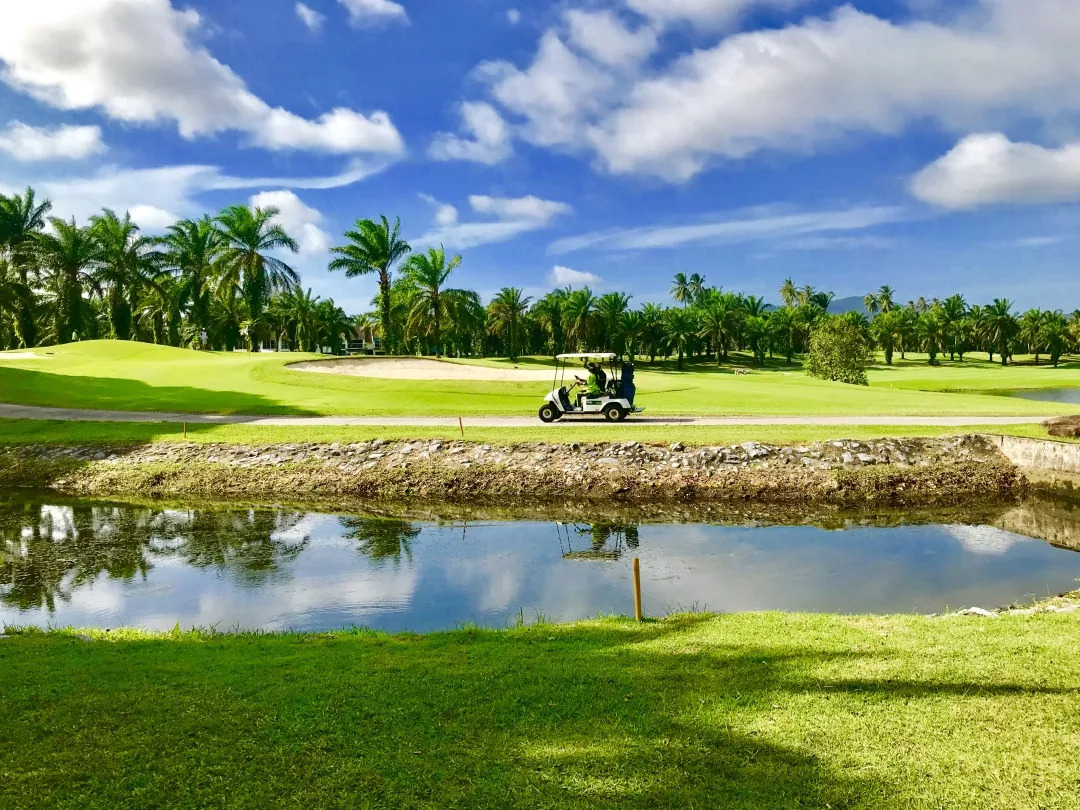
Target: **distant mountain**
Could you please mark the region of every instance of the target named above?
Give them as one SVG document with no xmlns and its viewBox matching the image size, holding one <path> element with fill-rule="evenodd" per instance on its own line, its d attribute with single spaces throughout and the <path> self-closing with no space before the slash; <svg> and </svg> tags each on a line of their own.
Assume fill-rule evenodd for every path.
<svg viewBox="0 0 1080 810">
<path fill-rule="evenodd" d="M 828 312 L 831 314 L 842 314 L 853 311 L 857 311 L 864 314 L 868 314 L 865 309 L 862 297 L 855 296 L 840 299 L 836 299 L 829 305 Z"/>
</svg>

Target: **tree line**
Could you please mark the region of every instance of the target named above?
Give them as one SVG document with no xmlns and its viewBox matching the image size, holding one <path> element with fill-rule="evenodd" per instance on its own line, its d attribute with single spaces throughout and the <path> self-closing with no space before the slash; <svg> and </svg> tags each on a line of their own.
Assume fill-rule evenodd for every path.
<svg viewBox="0 0 1080 810">
<path fill-rule="evenodd" d="M 130 217 L 106 209 L 83 224 L 50 216 L 52 206 L 30 190 L 0 199 L 0 348 L 25 348 L 98 338 L 142 341 L 174 346 L 258 350 L 267 339 L 305 351 L 345 352 L 350 339 L 362 333 L 378 338 L 387 353 L 509 357 L 600 350 L 650 359 L 674 357 L 680 369 L 687 358 L 710 358 L 723 365 L 734 351 L 748 352 L 760 366 L 772 355 L 791 361 L 807 351 L 815 328 L 835 317 L 857 325 L 868 345 L 883 352 L 890 365 L 896 353 L 926 352 L 933 364 L 941 354 L 962 360 L 969 352 L 984 352 L 1006 364 L 1017 353 L 1047 355 L 1053 364 L 1080 343 L 1080 312 L 1031 310 L 1019 316 L 1008 299 L 971 307 L 960 295 L 899 305 L 888 285 L 865 296 L 864 311 L 830 315 L 833 294 L 786 280 L 779 290 L 780 306 L 710 285 L 701 274 L 676 273 L 670 291 L 674 305 L 632 306 L 632 297 L 619 291 L 597 295 L 588 287 L 556 289 L 534 300 L 517 287 L 504 287 L 485 306 L 477 292 L 452 286 L 463 257 L 449 255 L 440 247 L 416 253 L 401 235 L 400 220 L 358 220 L 331 253 L 329 269 L 349 277 L 372 276 L 379 282 L 372 312 L 353 316 L 302 287 L 298 273 L 279 256 L 297 252 L 297 243 L 276 221 L 279 211 L 272 207 L 229 206 L 215 215 L 178 221 L 159 236 L 144 235 Z"/>
</svg>

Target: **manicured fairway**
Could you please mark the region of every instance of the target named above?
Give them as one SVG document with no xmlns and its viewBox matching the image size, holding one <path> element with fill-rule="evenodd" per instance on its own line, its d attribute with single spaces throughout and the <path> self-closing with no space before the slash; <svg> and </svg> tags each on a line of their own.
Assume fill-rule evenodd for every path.
<svg viewBox="0 0 1080 810">
<path fill-rule="evenodd" d="M 38 359 L 0 358 L 0 401 L 20 404 L 133 410 L 260 414 L 406 416 L 532 415 L 550 386 L 545 383 L 383 380 L 297 372 L 285 366 L 311 355 L 264 355 L 200 353 L 143 344 L 98 341 L 40 350 Z M 720 415 L 1038 415 L 1071 412 L 1074 406 L 971 393 L 939 393 L 943 391 L 1060 387 L 1080 387 L 1080 365 L 1003 368 L 980 360 L 934 368 L 913 360 L 909 363 L 872 369 L 870 387 L 856 387 L 810 379 L 798 368 L 771 367 L 742 377 L 704 362 L 677 373 L 670 363 L 638 368 L 639 401 L 653 414 Z M 530 360 L 530 367 L 542 367 L 549 360 Z"/>
<path fill-rule="evenodd" d="M 719 617 L 683 616 L 639 626 L 620 619 L 495 631 L 464 630 L 425 637 L 348 633 L 339 635 L 145 636 L 134 633 L 34 634 L 0 639 L 0 671 L 4 711 L 0 713 L 0 806 L 7 808 L 235 807 L 704 808 L 1072 808 L 1080 806 L 1080 617 L 1076 614 L 987 619 L 746 614 Z"/>
</svg>

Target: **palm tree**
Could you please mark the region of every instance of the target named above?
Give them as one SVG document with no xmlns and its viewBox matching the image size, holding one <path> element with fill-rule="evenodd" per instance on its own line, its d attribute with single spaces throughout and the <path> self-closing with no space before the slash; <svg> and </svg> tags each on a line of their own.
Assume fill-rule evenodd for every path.
<svg viewBox="0 0 1080 810">
<path fill-rule="evenodd" d="M 465 299 L 476 294 L 470 291 L 459 289 L 445 289 L 446 282 L 463 260 L 459 254 L 448 261 L 442 246 L 438 248 L 430 248 L 426 254 L 416 254 L 410 257 L 405 267 L 406 276 L 415 289 L 410 297 L 407 328 L 411 334 L 418 334 L 431 339 L 437 357 L 441 357 L 444 351 L 443 336 L 447 318 L 452 319 L 454 311 L 463 305 Z"/>
<path fill-rule="evenodd" d="M 282 322 L 291 338 L 294 347 L 301 352 L 315 352 L 319 346 L 317 316 L 317 310 L 320 300 L 318 296 L 314 296 L 311 289 L 305 290 L 298 288 L 282 294 L 276 300 L 281 311 Z"/>
<path fill-rule="evenodd" d="M 265 307 L 274 292 L 292 289 L 299 285 L 299 276 L 288 264 L 271 255 L 271 251 L 285 249 L 294 253 L 298 252 L 298 245 L 281 226 L 271 222 L 280 213 L 276 207 L 257 207 L 253 209 L 243 205 L 235 205 L 222 210 L 216 221 L 223 245 L 221 258 L 222 278 L 228 284 L 239 289 L 247 306 L 249 323 L 248 328 L 249 351 L 255 352 L 261 349 L 262 318 Z"/>
<path fill-rule="evenodd" d="M 892 366 L 896 343 L 902 339 L 902 318 L 899 312 L 891 309 L 887 312 L 883 312 L 874 319 L 870 325 L 871 335 L 884 352 L 886 365 Z"/>
<path fill-rule="evenodd" d="M 867 294 L 864 296 L 863 303 L 864 309 L 872 316 L 876 315 L 880 310 L 880 306 L 877 295 L 872 292 Z"/>
<path fill-rule="evenodd" d="M 344 310 L 334 304 L 333 300 L 319 300 L 316 306 L 314 315 L 316 348 L 327 347 L 335 354 L 342 354 L 347 347 L 346 336 L 352 331 L 353 319 L 348 316 Z"/>
<path fill-rule="evenodd" d="M 576 344 L 579 349 L 587 350 L 593 347 L 590 344 L 595 333 L 596 310 L 597 300 L 588 287 L 584 287 L 570 293 L 567 299 L 565 308 L 566 328 L 568 337 Z"/>
<path fill-rule="evenodd" d="M 52 207 L 51 202 L 47 200 L 37 203 L 33 189 L 28 187 L 23 195 L 16 194 L 10 197 L 0 195 L 0 254 L 6 253 L 9 266 L 14 273 L 19 284 L 27 291 L 32 290 L 37 268 L 35 253 L 39 236 L 45 225 L 46 218 Z M 14 318 L 15 330 L 20 345 L 25 348 L 37 345 L 39 338 L 39 328 L 35 317 L 33 295 L 22 297 Z"/>
<path fill-rule="evenodd" d="M 155 240 L 163 249 L 163 264 L 178 274 L 185 303 L 189 308 L 188 316 L 192 331 L 197 333 L 209 326 L 212 293 L 214 284 L 219 274 L 218 266 L 223 245 L 221 234 L 214 226 L 212 218 L 205 216 L 197 220 L 183 220 L 171 226 L 165 235 Z"/>
<path fill-rule="evenodd" d="M 769 318 L 761 315 L 753 315 L 744 320 L 744 333 L 747 344 L 751 350 L 759 367 L 763 367 L 765 363 L 765 357 L 768 347 L 769 328 L 768 323 Z"/>
<path fill-rule="evenodd" d="M 563 288 L 552 291 L 536 302 L 531 313 L 550 338 L 553 357 L 563 352 L 565 344 L 565 312 L 568 298 L 571 292 L 570 288 Z"/>
<path fill-rule="evenodd" d="M 331 252 L 336 256 L 329 264 L 330 271 L 343 270 L 348 278 L 352 278 L 374 273 L 378 275 L 380 295 L 380 317 L 383 343 L 393 346 L 395 333 L 392 328 L 392 315 L 391 292 L 393 281 L 392 273 L 395 266 L 411 253 L 411 246 L 400 236 L 400 220 L 396 219 L 392 228 L 386 216 L 382 216 L 379 223 L 369 219 L 356 221 L 355 228 L 344 233 L 349 244 L 332 248 Z"/>
<path fill-rule="evenodd" d="M 691 310 L 683 309 L 671 309 L 666 312 L 666 336 L 663 344 L 665 351 L 669 354 L 674 353 L 677 357 L 677 370 L 684 370 L 684 356 L 693 349 L 694 341 L 697 336 L 699 327 L 696 318 Z"/>
<path fill-rule="evenodd" d="M 670 293 L 674 301 L 685 306 L 689 304 L 693 297 L 691 291 L 689 279 L 685 273 L 679 272 L 674 277 Z"/>
<path fill-rule="evenodd" d="M 625 346 L 625 338 L 620 329 L 623 317 L 628 312 L 630 296 L 617 292 L 612 292 L 601 296 L 596 302 L 596 314 L 600 333 L 598 340 L 602 344 L 599 348 L 621 354 Z"/>
<path fill-rule="evenodd" d="M 618 328 L 624 342 L 624 348 L 631 361 L 636 358 L 639 341 L 642 336 L 644 324 L 642 313 L 635 311 L 626 311 L 621 317 Z"/>
<path fill-rule="evenodd" d="M 728 350 L 739 326 L 744 311 L 735 296 L 725 295 L 712 303 L 701 312 L 701 324 L 698 336 L 711 342 L 716 348 L 717 366 L 727 359 Z"/>
<path fill-rule="evenodd" d="M 956 352 L 958 345 L 962 344 L 963 340 L 961 325 L 967 313 L 967 305 L 962 295 L 953 295 L 941 302 L 940 309 L 940 316 L 945 343 L 949 352 L 951 360 L 955 360 Z"/>
<path fill-rule="evenodd" d="M 1019 319 L 1018 326 L 1019 335 L 1026 345 L 1029 351 L 1033 352 L 1035 365 L 1039 366 L 1040 354 L 1043 347 L 1044 328 L 1050 313 L 1033 308 L 1029 310 Z"/>
<path fill-rule="evenodd" d="M 102 214 L 90 218 L 90 228 L 101 249 L 101 257 L 95 275 L 96 286 L 107 290 L 110 327 L 114 337 L 119 340 L 128 340 L 132 338 L 133 313 L 140 294 L 161 266 L 161 257 L 150 250 L 157 240 L 140 234 L 138 225 L 133 222 L 129 212 L 122 219 L 112 210 L 104 209 Z"/>
<path fill-rule="evenodd" d="M 653 303 L 647 303 L 641 311 L 641 320 L 639 333 L 642 347 L 649 354 L 651 363 L 655 363 L 657 356 L 662 349 L 664 343 L 666 330 L 666 321 L 664 311 L 660 305 Z"/>
<path fill-rule="evenodd" d="M 27 297 L 32 295 L 31 290 L 20 282 L 12 270 L 7 259 L 0 257 L 0 349 L 19 348 L 14 322 Z"/>
<path fill-rule="evenodd" d="M 789 276 L 781 286 L 779 292 L 783 305 L 792 310 L 796 305 L 799 299 L 799 293 L 792 280 Z"/>
<path fill-rule="evenodd" d="M 1047 313 L 1042 329 L 1041 339 L 1050 356 L 1052 365 L 1056 368 L 1062 355 L 1067 349 L 1069 334 L 1068 323 L 1064 315 L 1061 311 Z"/>
<path fill-rule="evenodd" d="M 797 323 L 794 310 L 786 305 L 773 311 L 768 318 L 767 324 L 772 341 L 779 351 L 784 354 L 788 364 L 792 364 L 795 348 Z"/>
<path fill-rule="evenodd" d="M 1017 320 L 1012 312 L 1012 302 L 1007 299 L 995 299 L 993 303 L 986 307 L 983 311 L 983 320 L 986 336 L 992 346 L 996 344 L 1002 366 L 1007 365 L 1009 356 L 1009 342 L 1016 334 L 1018 330 Z"/>
<path fill-rule="evenodd" d="M 185 291 L 180 280 L 171 276 L 163 276 L 147 283 L 138 313 L 149 322 L 151 331 L 150 335 L 152 342 L 161 345 L 179 346 L 181 341 L 182 315 L 185 302 Z"/>
<path fill-rule="evenodd" d="M 510 361 L 517 362 L 517 350 L 531 298 L 522 295 L 522 291 L 517 288 L 503 288 L 494 298 L 488 308 L 490 317 L 489 330 L 491 334 L 501 334 L 506 343 Z"/>
<path fill-rule="evenodd" d="M 876 294 L 876 298 L 879 310 L 883 313 L 887 313 L 895 307 L 894 299 L 895 291 L 888 285 L 882 285 Z"/>
<path fill-rule="evenodd" d="M 705 277 L 697 273 L 691 275 L 688 284 L 688 291 L 691 303 L 695 303 L 700 301 L 707 288 Z"/>
<path fill-rule="evenodd" d="M 85 287 L 92 283 L 94 271 L 102 257 L 101 249 L 91 230 L 77 226 L 74 219 L 69 222 L 53 217 L 50 221 L 53 232 L 41 234 L 38 238 L 39 246 L 38 254 L 42 264 L 50 273 L 50 287 L 55 299 L 54 324 L 55 342 L 61 344 L 80 339 L 85 333 L 89 308 L 84 296 Z"/>
</svg>

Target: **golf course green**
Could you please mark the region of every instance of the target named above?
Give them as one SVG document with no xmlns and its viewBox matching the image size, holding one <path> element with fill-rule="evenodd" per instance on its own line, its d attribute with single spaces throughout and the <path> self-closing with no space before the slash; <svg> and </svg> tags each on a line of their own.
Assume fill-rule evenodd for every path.
<svg viewBox="0 0 1080 810">
<path fill-rule="evenodd" d="M 0 355 L 0 402 L 40 406 L 195 413 L 357 416 L 422 416 L 533 415 L 551 385 L 546 382 L 386 379 L 300 372 L 288 365 L 319 357 L 300 354 L 204 353 L 134 342 L 94 341 Z M 1080 363 L 1066 363 L 1057 368 L 1020 363 L 1007 367 L 971 359 L 930 368 L 923 357 L 909 355 L 909 360 L 871 368 L 868 388 L 812 379 L 796 366 L 770 365 L 741 376 L 706 361 L 678 372 L 670 362 L 638 363 L 639 402 L 653 415 L 744 416 L 980 416 L 1050 415 L 1074 411 L 1074 406 L 995 395 L 1017 389 L 1080 387 Z M 551 367 L 551 359 L 519 360 L 517 367 L 538 370 Z M 508 361 L 471 361 L 472 364 L 507 367 Z"/>
</svg>

